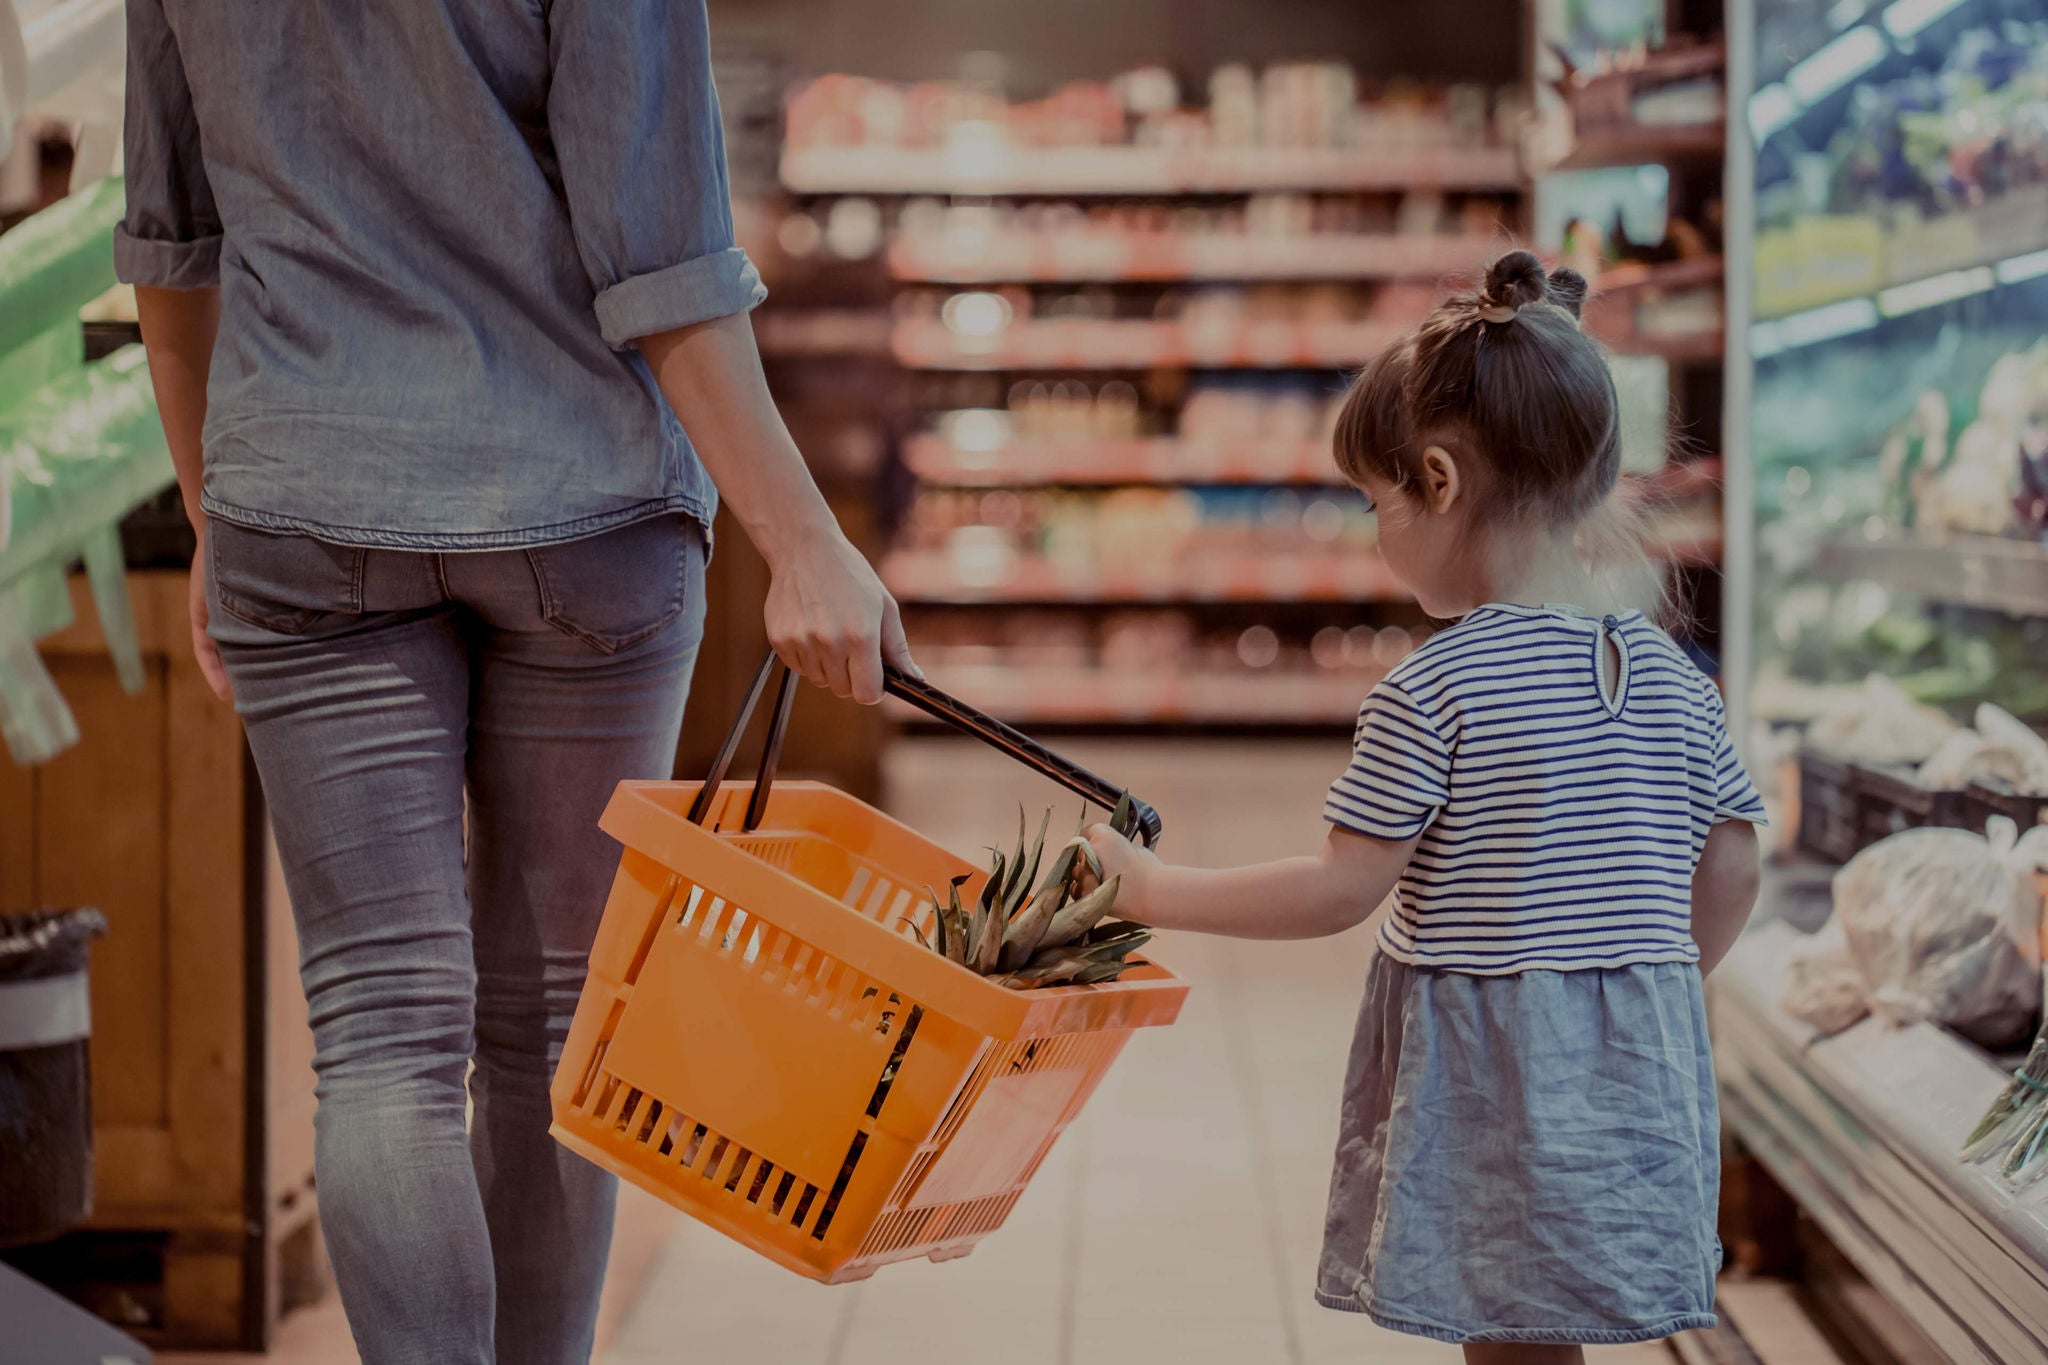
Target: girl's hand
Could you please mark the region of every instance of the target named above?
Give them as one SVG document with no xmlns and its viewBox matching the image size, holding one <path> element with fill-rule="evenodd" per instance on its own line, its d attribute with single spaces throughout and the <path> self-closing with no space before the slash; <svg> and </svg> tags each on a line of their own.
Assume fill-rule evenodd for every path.
<svg viewBox="0 0 2048 1365">
<path fill-rule="evenodd" d="M 1146 848 L 1134 844 L 1105 824 L 1094 824 L 1083 832 L 1102 863 L 1102 880 L 1121 878 L 1113 912 L 1116 917 L 1148 924 L 1153 923 L 1152 893 L 1157 873 L 1162 866 L 1156 854 Z"/>
</svg>

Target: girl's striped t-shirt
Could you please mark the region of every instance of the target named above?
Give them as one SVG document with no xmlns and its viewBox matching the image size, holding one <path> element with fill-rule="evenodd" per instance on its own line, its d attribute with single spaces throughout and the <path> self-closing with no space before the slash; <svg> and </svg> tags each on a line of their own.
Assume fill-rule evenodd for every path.
<svg viewBox="0 0 2048 1365">
<path fill-rule="evenodd" d="M 1435 636 L 1376 686 L 1361 709 L 1351 765 L 1329 790 L 1325 818 L 1343 829 L 1390 842 L 1418 840 L 1378 940 L 1384 951 L 1408 964 L 1488 975 L 1698 960 L 1690 930 L 1691 881 L 1709 829 L 1724 820 L 1764 823 L 1764 804 L 1730 744 L 1719 692 L 1669 637 L 1638 613 L 1596 618 L 1571 608 L 1488 605 Z M 1608 661 L 1606 639 L 1617 646 L 1619 670 Z"/>
</svg>

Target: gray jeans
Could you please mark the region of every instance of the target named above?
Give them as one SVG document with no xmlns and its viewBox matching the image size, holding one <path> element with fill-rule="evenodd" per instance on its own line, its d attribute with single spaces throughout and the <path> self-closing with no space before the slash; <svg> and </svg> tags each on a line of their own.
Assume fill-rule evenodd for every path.
<svg viewBox="0 0 2048 1365">
<path fill-rule="evenodd" d="M 595 822 L 617 781 L 668 776 L 702 627 L 705 544 L 696 524 L 663 516 L 575 542 L 515 551 L 451 554 L 355 548 L 213 522 L 209 531 L 212 621 L 266 793 L 299 934 L 318 1074 L 316 1169 L 324 1230 L 349 1322 L 366 1365 L 561 1365 L 588 1360 L 611 1228 L 615 1181 L 550 1140 L 548 1086 L 576 1001 L 618 853 Z"/>
</svg>

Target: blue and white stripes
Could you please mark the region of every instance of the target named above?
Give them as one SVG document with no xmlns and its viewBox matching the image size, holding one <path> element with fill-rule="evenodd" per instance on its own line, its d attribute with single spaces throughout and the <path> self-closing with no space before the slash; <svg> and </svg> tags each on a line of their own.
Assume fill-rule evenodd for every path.
<svg viewBox="0 0 2048 1365">
<path fill-rule="evenodd" d="M 1690 932 L 1690 881 L 1709 828 L 1724 820 L 1764 821 L 1763 803 L 1728 742 L 1719 694 L 1670 639 L 1638 614 L 1598 620 L 1568 608 L 1482 607 L 1404 661 L 1367 699 L 1360 716 L 1353 761 L 1329 791 L 1325 818 L 1346 830 L 1391 842 L 1418 841 L 1379 939 L 1385 952 L 1414 965 L 1488 974 L 1697 960 Z M 1612 635 L 1621 666 L 1602 683 L 1604 640 Z"/>
</svg>

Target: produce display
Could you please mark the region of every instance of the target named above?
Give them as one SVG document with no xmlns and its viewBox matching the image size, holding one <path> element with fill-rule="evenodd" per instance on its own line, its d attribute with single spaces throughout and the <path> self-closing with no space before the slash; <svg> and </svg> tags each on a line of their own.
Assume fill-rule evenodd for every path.
<svg viewBox="0 0 2048 1365">
<path fill-rule="evenodd" d="M 2022 1065 L 1972 1131 L 1960 1152 L 1964 1161 L 1996 1163 L 2000 1174 L 2014 1189 L 2024 1188 L 2048 1172 L 2048 1025 L 2036 1037 Z"/>
<path fill-rule="evenodd" d="M 1091 985 L 1116 980 L 1129 965 L 1129 956 L 1151 939 L 1150 931 L 1138 925 L 1106 920 L 1116 900 L 1120 878 L 1103 879 L 1101 862 L 1078 832 L 1057 854 L 1043 881 L 1039 878 L 1052 811 L 1047 811 L 1027 858 L 1025 818 L 1020 808 L 1017 843 L 1010 857 L 994 848 L 992 870 L 973 906 L 963 906 L 959 891 L 972 874 L 954 878 L 945 900 L 928 888 L 932 903 L 929 933 L 910 919 L 903 923 L 927 948 L 1007 988 L 1020 990 L 1059 985 Z M 1133 804 L 1126 794 L 1111 816 L 1110 827 L 1126 835 L 1133 827 Z"/>
<path fill-rule="evenodd" d="M 1961 829 L 1911 829 L 1868 848 L 1842 868 L 1834 880 L 1833 919 L 1789 971 L 1781 1003 L 1787 1012 L 1827 1031 L 1839 1030 L 1867 1012 L 1895 1025 L 1923 1021 L 1941 1024 L 1989 1048 L 2009 1046 L 2026 1037 L 2039 1018 L 2042 996 L 2040 933 L 2043 900 L 2036 876 L 2048 854 L 2048 829 L 2036 829 L 2015 843 L 2012 823 L 2002 821 L 1991 839 Z"/>
<path fill-rule="evenodd" d="M 1762 207 L 1768 218 L 1809 213 L 1901 212 L 1927 217 L 1978 207 L 2017 189 L 2048 185 L 2048 23 L 2001 23 L 1972 28 L 1931 54 L 1939 63 L 1858 87 L 1841 124 L 1825 142 L 1826 177 L 1801 175 L 1776 188 Z"/>
<path fill-rule="evenodd" d="M 1877 60 L 1876 74 L 1845 97 L 1823 97 L 1803 110 L 1788 92 L 1802 86 L 1800 74 L 1779 72 L 1756 108 L 1786 110 L 1760 128 L 1756 297 L 1760 316 L 1774 316 L 1952 270 L 1986 264 L 2048 247 L 2048 20 L 2014 17 L 2008 12 L 1934 41 L 1895 42 L 1875 23 L 1854 31 Z M 1810 10 L 1815 19 L 1825 6 L 1783 7 Z"/>
<path fill-rule="evenodd" d="M 999 558 L 1019 554 L 1039 554 L 1078 573 L 1144 572 L 1154 565 L 1211 551 L 1290 554 L 1337 549 L 1369 552 L 1377 542 L 1377 530 L 1364 497 L 1344 487 L 1318 490 L 1165 487 L 1123 488 L 1104 493 L 1040 489 L 1008 490 L 924 490 L 914 501 L 899 544 L 906 549 L 942 548 L 967 557 Z"/>
<path fill-rule="evenodd" d="M 1170 148 L 1431 147 L 1482 145 L 1495 140 L 1495 123 L 1510 131 L 1521 107 L 1517 94 L 1470 85 L 1437 87 L 1399 80 L 1368 91 L 1346 62 L 1322 61 L 1275 64 L 1259 71 L 1242 64 L 1221 65 L 1206 80 L 1206 107 L 1193 107 L 1177 76 L 1162 66 L 1130 70 L 1105 81 L 1071 81 L 1039 100 L 1009 100 L 990 83 L 939 81 L 904 86 L 847 74 L 822 75 L 793 93 L 786 106 L 787 146 L 794 150 L 840 147 L 941 148 L 968 132 L 1016 146 L 1049 148 L 1133 146 Z"/>
<path fill-rule="evenodd" d="M 1960 710 L 1987 700 L 2026 720 L 2048 717 L 2048 634 L 2027 607 L 2048 598 L 2028 586 L 2048 581 L 2048 355 L 2039 320 L 2048 308 L 2048 278 L 2019 282 L 1758 359 L 1749 427 L 1758 500 L 1757 676 L 1753 712 L 1765 722 L 1794 723 L 1839 703 L 1871 673 L 1884 674 L 1917 701 Z M 1975 590 L 2003 562 L 2003 594 L 1979 601 Z"/>
</svg>

